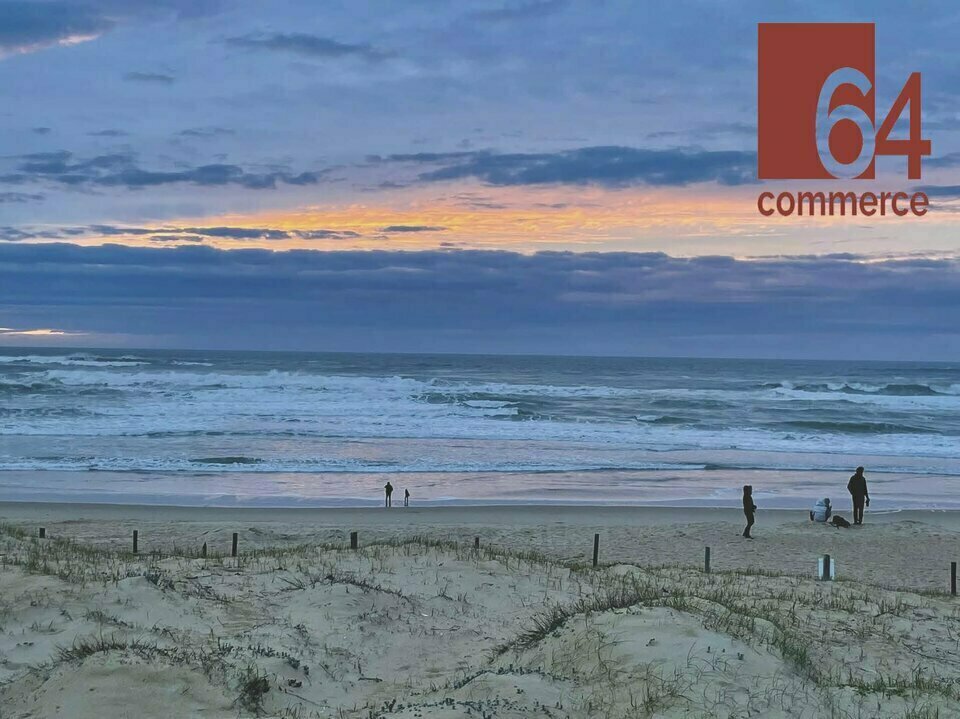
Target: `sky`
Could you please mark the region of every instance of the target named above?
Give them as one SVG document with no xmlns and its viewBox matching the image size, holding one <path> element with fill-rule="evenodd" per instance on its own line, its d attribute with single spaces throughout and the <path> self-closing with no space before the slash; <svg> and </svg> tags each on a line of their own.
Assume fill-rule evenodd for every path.
<svg viewBox="0 0 960 719">
<path fill-rule="evenodd" d="M 0 0 L 0 345 L 595 354 L 948 360 L 960 357 L 960 244 L 956 229 L 960 208 L 960 8 L 949 2 L 924 2 L 908 13 L 896 2 L 673 2 L 510 0 L 363 2 L 176 0 Z M 858 181 L 857 191 L 927 189 L 933 209 L 924 218 L 767 218 L 756 212 L 756 197 L 763 190 L 832 189 L 832 183 L 757 182 L 757 22 L 875 22 L 878 114 L 883 115 L 911 71 L 923 77 L 923 133 L 934 147 L 919 181 L 906 180 L 904 158 L 879 158 L 877 181 Z"/>
</svg>

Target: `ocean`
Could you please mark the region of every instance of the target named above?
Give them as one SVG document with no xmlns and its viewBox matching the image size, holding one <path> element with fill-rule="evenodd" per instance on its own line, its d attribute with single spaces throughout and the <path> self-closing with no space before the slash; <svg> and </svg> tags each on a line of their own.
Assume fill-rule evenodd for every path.
<svg viewBox="0 0 960 719">
<path fill-rule="evenodd" d="M 0 499 L 231 506 L 357 506 L 381 504 L 383 483 L 411 491 L 414 506 L 450 503 L 585 503 L 737 506 L 742 483 L 754 484 L 756 502 L 762 507 L 805 507 L 824 495 L 846 506 L 846 480 L 858 464 L 866 466 L 874 508 L 960 508 L 960 364 L 745 360 L 92 350 L 78 351 L 0 348 Z"/>
</svg>

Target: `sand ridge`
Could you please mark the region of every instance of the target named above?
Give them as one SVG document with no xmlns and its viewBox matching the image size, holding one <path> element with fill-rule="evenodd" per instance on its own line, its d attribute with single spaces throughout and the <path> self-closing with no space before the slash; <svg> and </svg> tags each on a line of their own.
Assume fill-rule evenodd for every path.
<svg viewBox="0 0 960 719">
<path fill-rule="evenodd" d="M 248 550 L 239 556 L 145 555 L 57 538 L 39 540 L 15 525 L 4 525 L 0 536 L 0 704 L 2 717 L 225 716 L 319 717 L 699 717 L 960 717 L 960 613 L 955 599 L 930 592 L 890 591 L 853 581 L 825 583 L 806 578 L 745 571 L 707 574 L 693 568 L 563 562 L 538 553 L 422 538 L 365 543 L 357 552 L 340 543 L 310 543 Z"/>
</svg>

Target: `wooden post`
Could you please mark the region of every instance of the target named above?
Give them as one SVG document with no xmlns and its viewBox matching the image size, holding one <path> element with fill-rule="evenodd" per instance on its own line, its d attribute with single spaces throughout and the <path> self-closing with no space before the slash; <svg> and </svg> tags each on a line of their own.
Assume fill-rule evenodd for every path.
<svg viewBox="0 0 960 719">
<path fill-rule="evenodd" d="M 594 534 L 593 557 L 593 567 L 597 567 L 598 563 L 599 553 L 599 541 L 600 537 L 599 533 Z"/>
<path fill-rule="evenodd" d="M 831 581 L 831 558 L 829 554 L 825 554 L 823 558 L 823 576 L 820 578 L 824 581 Z"/>
<path fill-rule="evenodd" d="M 232 544 L 231 557 L 238 557 L 238 533 L 232 533 Z"/>
<path fill-rule="evenodd" d="M 708 574 L 710 573 L 711 550 L 709 546 L 706 546 L 704 552 L 704 572 Z"/>
<path fill-rule="evenodd" d="M 354 550 L 358 549 L 358 532 L 353 530 L 350 534 L 350 549 Z"/>
<path fill-rule="evenodd" d="M 132 545 L 133 554 L 138 554 L 138 530 L 133 530 Z"/>
<path fill-rule="evenodd" d="M 207 544 L 208 543 L 204 542 L 201 549 L 201 557 L 206 559 L 207 555 Z"/>
<path fill-rule="evenodd" d="M 46 535 L 45 532 L 45 527 L 41 527 L 40 526 L 38 535 L 40 539 L 44 539 Z"/>
<path fill-rule="evenodd" d="M 480 537 L 476 536 L 474 540 L 474 549 L 477 550 L 480 548 Z"/>
<path fill-rule="evenodd" d="M 951 594 L 956 597 L 957 593 L 957 562 L 953 561 L 955 562 L 951 562 Z"/>
</svg>

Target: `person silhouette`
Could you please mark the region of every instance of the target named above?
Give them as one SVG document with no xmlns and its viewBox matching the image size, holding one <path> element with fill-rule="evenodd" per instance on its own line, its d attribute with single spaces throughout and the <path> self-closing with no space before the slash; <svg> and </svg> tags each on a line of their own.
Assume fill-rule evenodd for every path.
<svg viewBox="0 0 960 719">
<path fill-rule="evenodd" d="M 392 496 L 393 488 L 392 484 L 388 481 L 384 486 L 385 494 L 385 507 L 389 508 L 392 507 Z"/>
<path fill-rule="evenodd" d="M 861 525 L 863 524 L 864 505 L 869 506 L 870 502 L 867 484 L 864 474 L 864 467 L 861 466 L 856 469 L 855 474 L 850 477 L 847 487 L 852 497 L 854 524 Z"/>
<path fill-rule="evenodd" d="M 757 508 L 752 499 L 752 485 L 743 485 L 743 510 L 746 517 L 747 523 L 742 535 L 743 537 L 752 539 L 750 531 L 754 523 L 755 512 Z"/>
<path fill-rule="evenodd" d="M 408 489 L 405 489 L 404 494 L 404 507 L 409 507 L 410 493 Z"/>
</svg>

